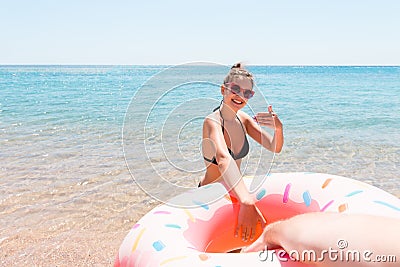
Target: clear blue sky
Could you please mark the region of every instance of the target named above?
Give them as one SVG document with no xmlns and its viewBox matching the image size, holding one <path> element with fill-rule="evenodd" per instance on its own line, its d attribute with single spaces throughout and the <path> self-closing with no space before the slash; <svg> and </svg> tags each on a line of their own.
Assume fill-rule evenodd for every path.
<svg viewBox="0 0 400 267">
<path fill-rule="evenodd" d="M 396 0 L 249 0 L 235 1 L 215 0 L 187 1 L 169 0 L 130 0 L 0 0 L 0 64 L 176 64 L 194 61 L 207 61 L 230 64 L 240 60 L 248 64 L 285 65 L 400 65 L 400 1 Z"/>
</svg>

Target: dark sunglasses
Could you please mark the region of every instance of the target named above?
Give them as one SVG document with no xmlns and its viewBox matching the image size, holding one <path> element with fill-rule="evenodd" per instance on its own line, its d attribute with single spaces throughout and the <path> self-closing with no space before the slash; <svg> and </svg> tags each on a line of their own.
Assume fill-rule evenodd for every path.
<svg viewBox="0 0 400 267">
<path fill-rule="evenodd" d="M 224 86 L 228 89 L 233 93 L 236 94 L 240 94 L 241 91 L 244 97 L 244 98 L 248 99 L 252 98 L 255 92 L 256 91 L 254 91 L 250 89 L 244 89 L 242 88 L 238 85 L 234 83 L 228 83 L 224 85 L 230 85 L 228 86 Z"/>
</svg>

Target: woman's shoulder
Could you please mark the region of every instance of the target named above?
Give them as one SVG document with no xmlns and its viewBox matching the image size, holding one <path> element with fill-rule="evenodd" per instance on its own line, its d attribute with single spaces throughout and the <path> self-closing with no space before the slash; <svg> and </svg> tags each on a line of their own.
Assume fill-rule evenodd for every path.
<svg viewBox="0 0 400 267">
<path fill-rule="evenodd" d="M 250 115 L 245 112 L 241 110 L 240 109 L 237 113 L 238 118 L 243 122 L 245 122 L 249 120 L 250 119 L 251 119 Z"/>
<path fill-rule="evenodd" d="M 204 121 L 204 125 L 213 126 L 214 126 L 220 123 L 220 119 L 219 114 L 217 111 L 215 111 L 211 113 L 205 117 Z"/>
</svg>

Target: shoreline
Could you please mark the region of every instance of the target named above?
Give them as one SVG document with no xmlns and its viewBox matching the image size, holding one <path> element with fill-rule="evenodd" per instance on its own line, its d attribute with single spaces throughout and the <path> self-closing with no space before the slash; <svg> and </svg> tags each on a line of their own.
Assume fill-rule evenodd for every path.
<svg viewBox="0 0 400 267">
<path fill-rule="evenodd" d="M 58 216 L 54 214 L 54 218 L 49 218 L 43 223 L 28 225 L 24 228 L 10 226 L 5 232 L 3 228 L 0 238 L 0 247 L 1 253 L 0 264 L 4 266 L 20 266 L 24 265 L 47 266 L 112 266 L 117 252 L 125 236 L 138 220 L 158 204 L 152 199 L 136 188 L 135 193 L 141 192 L 136 198 L 138 202 L 131 206 L 115 206 L 110 203 L 97 209 L 93 209 L 93 213 L 86 214 L 87 205 L 76 207 L 75 216 L 71 218 L 67 216 Z M 132 184 L 125 190 L 131 190 Z M 400 191 L 395 195 L 400 197 Z M 107 216 L 103 217 L 106 210 Z M 128 196 L 124 201 L 132 197 Z M 279 172 L 275 169 L 274 173 Z"/>
</svg>

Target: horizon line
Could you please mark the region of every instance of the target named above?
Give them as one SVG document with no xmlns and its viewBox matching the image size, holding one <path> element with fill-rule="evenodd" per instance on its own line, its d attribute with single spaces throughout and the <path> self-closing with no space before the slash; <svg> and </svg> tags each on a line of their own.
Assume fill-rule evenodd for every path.
<svg viewBox="0 0 400 267">
<path fill-rule="evenodd" d="M 203 62 L 200 61 L 196 62 L 189 62 L 177 64 L 95 64 L 91 63 L 85 64 L 66 64 L 62 63 L 60 64 L 56 63 L 44 64 L 46 63 L 30 64 L 25 63 L 23 64 L 1 64 L 0 62 L 0 67 L 8 67 L 27 66 L 25 67 L 32 66 L 159 66 L 161 67 L 166 66 L 170 67 L 171 66 L 188 65 L 190 64 L 194 66 L 207 66 L 215 64 L 222 65 L 230 66 L 230 64 L 215 63 L 209 62 Z M 259 66 L 282 67 L 400 67 L 400 64 L 397 65 L 393 64 L 334 64 L 245 64 L 245 66 Z"/>
</svg>

